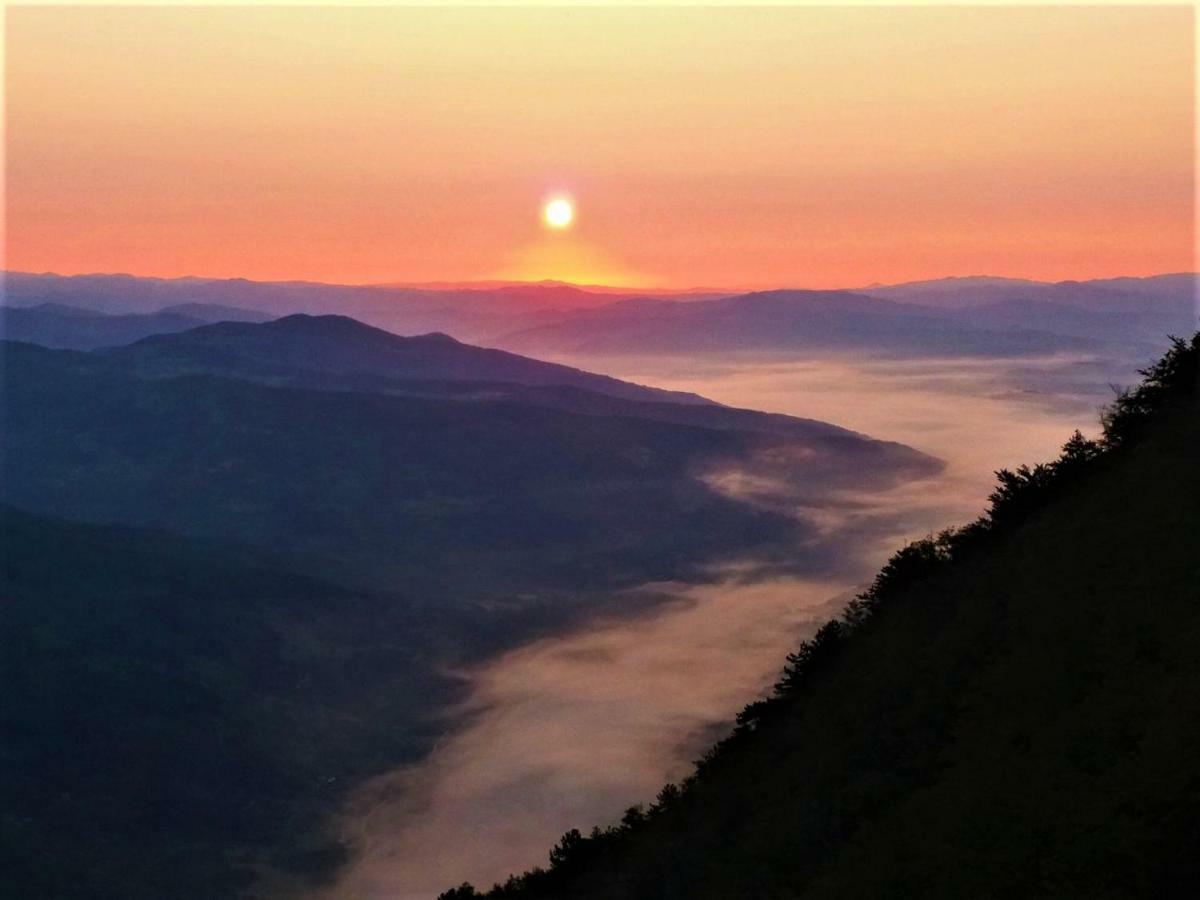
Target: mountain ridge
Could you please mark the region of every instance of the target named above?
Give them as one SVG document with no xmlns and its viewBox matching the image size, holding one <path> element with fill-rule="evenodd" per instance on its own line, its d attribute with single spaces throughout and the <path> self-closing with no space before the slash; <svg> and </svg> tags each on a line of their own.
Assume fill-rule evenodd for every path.
<svg viewBox="0 0 1200 900">
<path fill-rule="evenodd" d="M 648 388 L 571 367 L 539 361 L 501 350 L 468 345 L 440 331 L 406 338 L 342 315 L 294 314 L 263 323 L 219 322 L 180 333 L 149 336 L 126 346 L 106 351 L 107 357 L 149 374 L 179 374 L 215 371 L 243 376 L 267 377 L 295 369 L 318 372 L 356 372 L 399 378 L 411 378 L 490 381 L 535 385 L 558 384 L 585 388 L 629 399 L 668 400 L 679 403 L 712 403 L 695 395 Z"/>
<path fill-rule="evenodd" d="M 152 312 L 193 303 L 232 306 L 275 317 L 295 313 L 342 313 L 393 332 L 409 334 L 442 331 L 472 342 L 497 343 L 527 331 L 579 319 L 586 312 L 635 299 L 687 303 L 774 292 L 806 293 L 803 289 L 741 290 L 668 292 L 622 288 L 606 294 L 601 287 L 560 284 L 518 283 L 469 287 L 452 284 L 430 287 L 386 285 L 337 285 L 308 282 L 258 282 L 245 279 L 161 279 L 100 275 L 63 276 L 12 272 L 5 277 L 4 301 L 7 306 L 28 306 L 38 302 L 53 301 L 111 313 Z M 975 276 L 831 290 L 823 293 L 891 298 L 923 306 L 935 317 L 939 309 L 967 308 L 1006 299 L 1057 299 L 1080 303 L 1107 302 L 1109 306 L 1092 310 L 1138 315 L 1152 312 L 1157 318 L 1134 332 L 1150 347 L 1166 331 L 1190 331 L 1196 326 L 1196 276 L 1190 272 L 1166 275 L 1051 282 L 988 276 Z M 968 352 L 1015 354 L 1077 348 L 1081 339 L 1096 340 L 1088 335 L 1048 334 L 1036 319 L 1026 323 L 1025 335 L 963 332 L 963 322 L 944 323 L 930 335 L 909 336 L 898 344 L 901 350 L 946 352 L 965 339 Z M 1118 342 L 1129 334 L 1118 331 L 1107 336 Z M 876 339 L 858 345 L 870 348 L 879 343 Z"/>
<path fill-rule="evenodd" d="M 406 568 L 433 579 L 445 557 L 472 551 L 512 577 L 532 571 L 552 582 L 591 565 L 595 579 L 627 578 L 648 568 L 660 574 L 714 553 L 735 553 L 785 540 L 807 526 L 719 494 L 697 477 L 703 470 L 766 454 L 798 481 L 819 490 L 929 476 L 941 463 L 908 447 L 869 439 L 826 424 L 702 404 L 652 403 L 538 386 L 549 398 L 469 384 L 466 396 L 418 384 L 397 392 L 384 385 L 239 378 L 238 357 L 227 370 L 157 372 L 144 378 L 109 352 L 87 353 L 5 344 L 6 437 L 4 499 L 37 512 L 88 521 L 120 522 L 263 545 L 281 542 L 297 556 L 347 567 L 355 559 L 362 578 L 377 581 Z M 568 559 L 565 548 L 589 529 L 600 535 Z M 733 544 L 719 540 L 718 520 L 742 536 Z M 261 327 L 225 324 L 215 331 Z M 539 552 L 549 558 L 532 566 Z"/>
</svg>

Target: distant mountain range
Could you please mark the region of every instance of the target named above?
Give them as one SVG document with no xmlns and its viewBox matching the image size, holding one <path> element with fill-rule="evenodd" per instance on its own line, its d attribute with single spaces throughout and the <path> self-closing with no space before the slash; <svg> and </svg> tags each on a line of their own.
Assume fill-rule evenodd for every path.
<svg viewBox="0 0 1200 900">
<path fill-rule="evenodd" d="M 921 305 L 960 309 L 1012 300 L 1032 300 L 1076 306 L 1098 312 L 1150 313 L 1167 309 L 1175 313 L 1195 311 L 1198 275 L 1193 273 L 1175 273 L 1141 278 L 1127 277 L 1084 281 L 1040 282 L 1020 279 L 980 276 L 956 277 L 891 285 L 880 285 L 859 289 L 858 293 Z"/>
<path fill-rule="evenodd" d="M 564 312 L 621 301 L 629 295 L 622 291 L 607 292 L 555 283 L 428 287 L 389 285 L 336 285 L 302 282 L 254 282 L 243 279 L 147 278 L 128 275 L 87 275 L 69 276 L 9 272 L 4 278 L 4 304 L 25 307 L 50 303 L 112 314 L 142 314 L 169 311 L 196 315 L 187 308 L 222 306 L 235 307 L 240 313 L 223 318 L 242 320 L 244 310 L 274 318 L 297 313 L 346 315 L 398 333 L 413 334 L 443 331 L 465 340 L 475 340 L 528 325 L 552 321 Z"/>
<path fill-rule="evenodd" d="M 1195 274 L 1053 283 L 990 277 L 953 278 L 844 291 L 775 290 L 723 295 L 710 291 L 638 296 L 628 290 L 584 289 L 560 283 L 402 286 L 388 285 L 355 286 L 203 279 L 154 279 L 120 275 L 63 276 L 8 273 L 5 286 L 5 305 L 28 310 L 6 312 L 10 337 L 77 349 L 126 343 L 147 334 L 182 330 L 180 317 L 249 321 L 298 313 L 346 315 L 399 334 L 449 333 L 457 338 L 534 354 L 809 352 L 815 349 L 890 355 L 1017 356 L 1058 352 L 1099 351 L 1116 346 L 1139 355 L 1157 353 L 1167 333 L 1189 333 L 1197 323 Z M 71 323 L 63 306 L 126 317 L 118 322 Z"/>
<path fill-rule="evenodd" d="M 54 348 L 85 350 L 124 345 L 151 335 L 184 331 L 207 323 L 225 320 L 255 322 L 270 319 L 266 314 L 221 305 L 189 304 L 168 307 L 153 313 L 111 314 L 50 302 L 28 307 L 0 306 L 0 336 L 7 340 L 24 341 Z"/>
<path fill-rule="evenodd" d="M 1168 333 L 1190 333 L 1196 326 L 1195 275 L 1169 275 L 1156 278 L 1046 284 L 995 279 L 959 279 L 866 289 L 861 292 L 831 291 L 771 291 L 693 302 L 643 298 L 575 313 L 566 318 L 499 337 L 496 344 L 525 352 L 548 352 L 579 355 L 629 353 L 689 354 L 723 352 L 864 351 L 882 355 L 1009 356 L 1098 349 L 1111 345 L 1126 351 L 1158 348 Z"/>
<path fill-rule="evenodd" d="M 678 355 L 735 352 L 770 353 L 867 350 L 900 355 L 1015 355 L 1085 349 L 1087 342 L 1076 337 L 1024 327 L 1008 330 L 981 328 L 957 315 L 946 315 L 927 308 L 844 292 L 772 291 L 692 303 L 656 300 L 637 300 L 576 314 L 565 320 L 502 336 L 495 343 L 523 352 L 547 352 L 586 355 L 633 353 Z"/>
</svg>

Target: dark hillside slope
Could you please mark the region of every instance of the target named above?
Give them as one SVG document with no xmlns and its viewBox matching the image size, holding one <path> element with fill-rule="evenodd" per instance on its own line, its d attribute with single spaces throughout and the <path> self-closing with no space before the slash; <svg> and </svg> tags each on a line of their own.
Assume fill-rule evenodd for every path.
<svg viewBox="0 0 1200 900">
<path fill-rule="evenodd" d="M 3 900 L 193 900 L 311 896 L 315 884 L 332 875 L 345 854 L 330 826 L 349 793 L 366 779 L 420 759 L 448 727 L 444 710 L 463 699 L 464 682 L 447 672 L 563 626 L 575 613 L 566 607 L 466 609 L 404 592 L 377 593 L 355 590 L 281 569 L 276 556 L 232 545 L 190 540 L 151 530 L 77 523 L 29 514 L 0 503 L 0 890 Z"/>
<path fill-rule="evenodd" d="M 970 526 L 910 546 L 896 555 L 842 619 L 828 624 L 792 656 L 773 697 L 747 707 L 734 733 L 710 752 L 682 787 L 668 786 L 648 811 L 631 810 L 621 825 L 584 837 L 570 832 L 551 854 L 551 868 L 514 879 L 492 897 L 587 898 L 1099 898 L 1192 897 L 1200 877 L 1200 503 L 1200 340 L 1178 343 L 1138 389 L 1120 398 L 1105 418 L 1105 438 L 1097 444 L 1075 436 L 1055 463 L 1002 474 L 988 514 Z M 446 897 L 471 897 L 475 890 L 463 886 Z"/>
<path fill-rule="evenodd" d="M 260 864 L 295 872 L 325 870 L 339 853 L 319 832 L 348 784 L 424 753 L 439 731 L 427 717 L 431 704 L 456 697 L 454 684 L 436 672 L 450 629 L 439 610 L 396 596 L 373 596 L 292 574 L 247 551 L 135 529 L 83 525 L 34 516 L 0 505 L 0 645 L 0 809 L 0 897 L 29 900 L 240 897 Z"/>
<path fill-rule="evenodd" d="M 5 452 L 0 464 L 0 499 L 32 512 L 97 523 L 117 523 L 257 546 L 290 556 L 293 564 L 328 577 L 462 596 L 469 589 L 627 583 L 672 577 L 720 558 L 771 552 L 806 536 L 809 525 L 721 494 L 696 476 L 711 467 L 774 452 L 794 481 L 816 491 L 898 481 L 936 471 L 936 462 L 912 450 L 842 433 L 812 437 L 721 429 L 619 416 L 584 415 L 508 402 L 456 402 L 443 399 L 279 387 L 202 375 L 151 379 L 132 377 L 86 354 L 7 343 L 3 379 Z"/>
<path fill-rule="evenodd" d="M 624 416 L 714 428 L 788 434 L 805 437 L 862 437 L 824 422 L 727 407 L 691 393 L 652 388 L 602 375 L 488 348 L 462 343 L 440 333 L 406 338 L 346 317 L 296 315 L 265 323 L 223 322 L 177 334 L 161 334 L 133 344 L 91 354 L 95 363 L 150 378 L 204 374 L 281 386 L 476 401 L 504 401 L 596 415 Z"/>
</svg>

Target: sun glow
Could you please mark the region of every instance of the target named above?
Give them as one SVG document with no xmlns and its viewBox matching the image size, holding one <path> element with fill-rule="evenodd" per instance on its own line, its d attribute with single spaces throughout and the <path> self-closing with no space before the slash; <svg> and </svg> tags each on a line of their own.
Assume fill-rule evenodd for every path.
<svg viewBox="0 0 1200 900">
<path fill-rule="evenodd" d="M 540 237 L 559 248 L 585 241 L 623 272 L 650 272 L 663 287 L 838 287 L 976 272 L 1055 280 L 1191 270 L 1194 264 L 1194 24 L 1192 5 L 1030 6 L 987 0 L 990 8 L 866 3 L 733 8 L 553 8 L 439 5 L 274 6 L 257 4 L 113 5 L 14 4 L 4 18 L 6 269 L 364 283 L 473 280 L 514 266 Z M 337 116 L 313 117 L 312 98 L 337 105 Z M 88 72 L 63 90 L 63 71 Z"/>
<path fill-rule="evenodd" d="M 573 205 L 569 199 L 562 197 L 556 197 L 547 202 L 543 210 L 543 218 L 548 226 L 555 229 L 564 229 L 570 226 L 574 217 Z"/>
</svg>

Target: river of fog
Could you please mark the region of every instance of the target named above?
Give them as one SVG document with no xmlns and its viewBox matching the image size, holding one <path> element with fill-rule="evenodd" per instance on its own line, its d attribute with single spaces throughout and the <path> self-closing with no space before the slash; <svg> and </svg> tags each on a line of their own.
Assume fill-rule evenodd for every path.
<svg viewBox="0 0 1200 900">
<path fill-rule="evenodd" d="M 614 822 L 628 805 L 651 801 L 664 782 L 685 776 L 692 762 L 730 723 L 735 712 L 774 682 L 788 651 L 838 609 L 900 543 L 973 518 L 982 510 L 996 468 L 1049 459 L 1075 428 L 1095 433 L 1098 407 L 1112 397 L 1110 382 L 1132 382 L 1132 365 L 1105 366 L 1078 357 L 1003 363 L 990 360 L 856 362 L 845 358 L 786 362 L 738 359 L 707 360 L 585 359 L 564 361 L 650 385 L 700 393 L 722 403 L 825 420 L 880 438 L 897 440 L 940 457 L 949 464 L 942 476 L 816 510 L 797 510 L 840 542 L 844 557 L 835 576 L 768 575 L 748 566 L 730 568 L 708 585 L 652 585 L 641 589 L 671 596 L 634 618 L 596 620 L 584 628 L 523 646 L 469 672 L 471 696 L 462 708 L 446 711 L 452 728 L 423 764 L 378 779 L 360 789 L 345 811 L 345 833 L 359 851 L 327 900 L 427 899 L 466 879 L 483 887 L 545 860 L 547 850 L 566 829 Z M 736 492 L 738 479 L 714 472 L 712 484 Z"/>
</svg>

